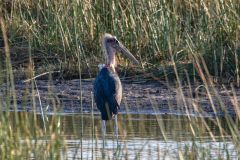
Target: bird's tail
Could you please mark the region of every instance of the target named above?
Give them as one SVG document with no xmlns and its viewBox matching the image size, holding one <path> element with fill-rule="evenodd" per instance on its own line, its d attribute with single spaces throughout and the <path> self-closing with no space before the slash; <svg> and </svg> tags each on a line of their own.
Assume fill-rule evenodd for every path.
<svg viewBox="0 0 240 160">
<path fill-rule="evenodd" d="M 111 120 L 113 115 L 113 113 L 109 111 L 105 112 L 102 112 L 101 115 L 102 120 Z"/>
</svg>

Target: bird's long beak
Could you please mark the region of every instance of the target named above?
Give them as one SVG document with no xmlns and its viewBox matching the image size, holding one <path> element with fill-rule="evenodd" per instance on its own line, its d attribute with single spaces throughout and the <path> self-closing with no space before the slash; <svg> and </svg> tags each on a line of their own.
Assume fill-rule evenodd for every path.
<svg viewBox="0 0 240 160">
<path fill-rule="evenodd" d="M 117 50 L 123 54 L 128 58 L 135 64 L 137 65 L 140 63 L 138 61 L 131 53 L 123 44 L 119 42 L 119 43 L 116 47 Z"/>
</svg>

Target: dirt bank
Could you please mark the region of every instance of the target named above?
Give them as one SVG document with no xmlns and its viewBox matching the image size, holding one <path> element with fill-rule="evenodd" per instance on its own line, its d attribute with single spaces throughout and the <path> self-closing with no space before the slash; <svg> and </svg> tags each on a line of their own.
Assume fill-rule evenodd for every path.
<svg viewBox="0 0 240 160">
<path fill-rule="evenodd" d="M 225 88 L 224 86 L 215 86 L 214 89 L 210 89 L 211 96 L 207 95 L 206 88 L 193 85 L 191 87 L 187 86 L 178 87 L 169 87 L 163 83 L 143 80 L 144 81 L 132 81 L 122 80 L 124 91 L 123 96 L 123 100 L 121 104 L 121 113 L 127 113 L 162 114 L 184 114 L 188 113 L 195 114 L 211 115 L 214 114 L 214 109 L 212 106 L 216 107 L 215 114 L 221 115 L 224 114 L 224 110 L 231 114 L 235 114 L 235 108 L 233 104 L 237 104 L 240 94 L 240 90 L 235 87 L 236 95 L 235 97 L 230 87 Z M 27 83 L 19 82 L 15 84 L 17 99 L 18 110 L 31 111 L 35 109 L 39 111 L 40 99 L 45 110 L 50 112 L 56 110 L 56 111 L 73 112 L 80 112 L 81 108 L 85 112 L 91 112 L 92 108 L 92 104 L 94 104 L 93 111 L 98 112 L 94 103 L 92 95 L 93 87 L 93 79 L 89 80 L 82 80 L 82 82 L 75 80 L 63 81 L 61 84 L 54 81 L 40 80 L 36 80 L 37 86 L 32 87 L 31 82 Z M 3 84 L 0 92 L 3 109 L 6 109 L 6 101 L 4 97 L 7 89 L 7 85 Z M 10 101 L 13 105 L 13 100 Z"/>
</svg>

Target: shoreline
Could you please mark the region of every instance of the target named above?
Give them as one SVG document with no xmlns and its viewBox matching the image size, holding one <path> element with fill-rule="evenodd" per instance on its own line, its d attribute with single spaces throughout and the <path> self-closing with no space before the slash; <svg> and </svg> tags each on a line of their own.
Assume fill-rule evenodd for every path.
<svg viewBox="0 0 240 160">
<path fill-rule="evenodd" d="M 222 116 L 226 113 L 232 116 L 236 115 L 236 108 L 238 100 L 240 96 L 240 89 L 235 88 L 235 93 L 229 89 L 224 88 L 220 86 L 215 86 L 218 95 L 211 95 L 207 95 L 204 90 L 199 91 L 198 93 L 194 92 L 198 86 L 182 86 L 182 88 L 171 88 L 161 83 L 152 81 L 140 82 L 128 81 L 122 80 L 123 88 L 123 98 L 119 113 L 122 114 L 156 114 L 201 115 L 205 117 L 212 116 Z M 93 101 L 92 88 L 93 90 L 93 80 L 81 80 L 82 89 L 80 89 L 80 82 L 79 78 L 74 80 L 68 80 L 58 84 L 56 81 L 41 80 L 37 80 L 37 87 L 32 88 L 31 83 L 23 83 L 19 82 L 15 84 L 16 98 L 17 96 L 16 102 L 18 111 L 24 111 L 31 112 L 36 110 L 37 112 L 40 108 L 39 98 L 41 101 L 43 109 L 50 113 L 81 113 L 81 104 L 83 113 L 92 113 L 92 103 L 93 105 L 93 113 L 99 113 Z M 4 93 L 7 89 L 6 84 L 3 84 L 0 93 L 2 101 L 1 105 L 3 110 L 6 110 L 6 102 L 4 102 Z M 13 104 L 12 98 L 10 103 Z M 35 109 L 32 104 L 35 104 Z M 38 91 L 40 96 L 38 98 Z M 212 102 L 209 98 L 211 96 Z M 12 107 L 7 109 L 13 109 Z M 213 104 L 215 108 L 212 107 Z"/>
</svg>

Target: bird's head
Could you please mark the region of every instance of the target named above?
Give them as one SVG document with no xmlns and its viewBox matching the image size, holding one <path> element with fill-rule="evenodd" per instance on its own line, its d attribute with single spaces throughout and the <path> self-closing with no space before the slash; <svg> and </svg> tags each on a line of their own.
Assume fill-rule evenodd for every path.
<svg viewBox="0 0 240 160">
<path fill-rule="evenodd" d="M 124 55 L 128 58 L 135 64 L 139 64 L 139 62 L 137 60 L 123 44 L 119 41 L 118 41 L 116 37 L 111 35 L 112 34 L 105 33 L 102 38 L 102 42 L 103 52 L 104 52 L 106 56 L 107 64 L 111 66 L 112 64 L 115 68 L 116 65 L 115 54 L 118 52 L 122 53 Z"/>
</svg>

